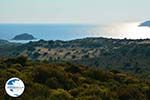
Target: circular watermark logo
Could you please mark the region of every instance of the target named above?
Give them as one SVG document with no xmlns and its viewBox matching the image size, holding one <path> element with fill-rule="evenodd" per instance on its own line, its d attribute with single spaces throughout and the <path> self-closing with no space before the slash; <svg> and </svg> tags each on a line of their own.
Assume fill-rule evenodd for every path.
<svg viewBox="0 0 150 100">
<path fill-rule="evenodd" d="M 6 82 L 5 87 L 6 92 L 9 96 L 14 97 L 18 97 L 24 92 L 25 86 L 22 80 L 18 78 L 14 77 L 15 78 L 11 78 Z"/>
</svg>

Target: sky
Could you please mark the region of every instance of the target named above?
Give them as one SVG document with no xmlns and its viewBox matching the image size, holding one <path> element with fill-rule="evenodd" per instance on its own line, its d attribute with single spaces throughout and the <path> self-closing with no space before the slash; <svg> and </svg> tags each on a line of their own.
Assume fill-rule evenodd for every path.
<svg viewBox="0 0 150 100">
<path fill-rule="evenodd" d="M 150 19 L 150 0 L 0 0 L 0 23 L 78 23 L 101 24 L 117 22 L 132 21 L 144 21 Z"/>
</svg>

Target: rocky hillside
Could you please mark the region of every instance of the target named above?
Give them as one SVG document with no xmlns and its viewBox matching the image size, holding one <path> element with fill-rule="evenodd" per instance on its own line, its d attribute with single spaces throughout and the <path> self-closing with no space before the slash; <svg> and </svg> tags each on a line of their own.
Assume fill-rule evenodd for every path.
<svg viewBox="0 0 150 100">
<path fill-rule="evenodd" d="M 55 41 L 49 40 L 51 41 L 47 41 L 41 40 L 36 42 L 32 42 L 18 46 L 9 53 L 9 56 L 15 56 L 13 57 L 20 56 L 26 56 L 30 58 L 28 59 L 35 60 L 49 62 L 70 62 L 76 64 L 81 64 L 89 66 L 97 67 L 101 67 L 109 69 L 117 69 L 125 71 L 129 71 L 129 72 L 141 74 L 144 77 L 150 79 L 150 66 L 149 68 L 150 62 L 150 41 L 149 39 L 139 40 L 117 39 L 97 38 L 86 38 L 84 39 L 80 39 L 69 41 L 61 41 L 59 40 Z"/>
<path fill-rule="evenodd" d="M 19 46 L 16 51 L 14 51 L 13 55 L 17 56 L 20 55 L 24 55 L 28 56 L 32 59 L 37 60 L 49 60 L 47 61 L 54 60 L 77 60 L 87 58 L 94 58 L 102 56 L 103 54 L 107 55 L 107 53 L 111 53 L 114 51 L 120 50 L 125 48 L 125 47 L 129 49 L 130 50 L 126 50 L 131 52 L 130 49 L 135 49 L 141 46 L 146 48 L 147 47 L 149 47 L 150 43 L 150 40 L 127 40 L 125 39 L 121 40 L 115 39 L 97 38 L 84 38 L 86 39 L 81 39 L 69 41 L 58 41 L 60 40 L 54 41 L 47 41 L 41 40 L 37 42 L 32 42 Z M 147 51 L 146 54 L 149 53 L 147 49 Z M 126 53 L 128 52 L 123 52 Z M 148 49 L 150 48 L 147 48 Z"/>
</svg>

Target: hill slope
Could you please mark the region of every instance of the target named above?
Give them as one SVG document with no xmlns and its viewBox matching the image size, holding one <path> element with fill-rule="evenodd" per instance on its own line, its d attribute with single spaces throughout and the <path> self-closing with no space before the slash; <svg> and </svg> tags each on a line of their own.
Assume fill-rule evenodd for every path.
<svg viewBox="0 0 150 100">
<path fill-rule="evenodd" d="M 142 75 L 142 77 L 150 79 L 150 66 L 149 68 L 150 62 L 150 41 L 149 39 L 139 40 L 116 39 L 98 38 L 87 38 L 83 39 L 79 39 L 70 41 L 59 41 L 61 40 L 53 41 L 47 41 L 41 40 L 37 42 L 31 42 L 17 47 L 10 56 L 26 56 L 28 57 L 32 60 L 44 61 L 49 62 L 71 62 L 77 64 L 81 64 L 89 66 L 97 67 L 101 67 L 109 69 L 116 69 L 131 72 L 137 74 Z"/>
<path fill-rule="evenodd" d="M 28 61 L 25 57 L 20 57 L 18 58 L 0 59 L 0 99 L 3 100 L 10 100 L 11 98 L 5 94 L 3 86 L 6 84 L 4 84 L 8 78 L 17 76 L 23 80 L 26 86 L 26 87 L 24 94 L 20 97 L 16 99 L 23 100 L 150 100 L 150 82 L 148 81 L 144 81 L 131 74 L 123 73 L 116 70 L 106 71 L 102 69 L 97 69 L 80 65 L 76 65 L 69 63 L 56 63 L 50 64 L 35 62 Z"/>
</svg>

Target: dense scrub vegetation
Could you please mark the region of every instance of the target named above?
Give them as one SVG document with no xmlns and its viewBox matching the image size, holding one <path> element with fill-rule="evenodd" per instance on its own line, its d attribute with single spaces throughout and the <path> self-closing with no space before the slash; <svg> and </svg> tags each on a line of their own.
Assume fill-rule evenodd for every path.
<svg viewBox="0 0 150 100">
<path fill-rule="evenodd" d="M 1 40 L 0 38 L 0 56 L 7 56 L 13 52 L 15 50 L 17 50 L 15 49 L 22 44 L 19 43 L 12 43 L 6 40 Z"/>
<path fill-rule="evenodd" d="M 106 49 L 102 50 L 100 55 L 94 58 L 89 58 L 87 57 L 81 60 L 76 61 L 76 63 L 81 63 L 85 65 L 94 66 L 99 66 L 108 69 L 114 69 L 130 72 L 140 76 L 142 78 L 150 80 L 150 44 L 130 44 L 128 45 L 123 45 L 118 48 Z"/>
<path fill-rule="evenodd" d="M 20 57 L 18 58 L 1 58 L 0 61 L 0 100 L 12 100 L 5 92 L 4 87 L 5 83 L 9 78 L 14 77 L 18 77 L 24 81 L 26 87 L 25 90 L 24 94 L 20 97 L 15 100 L 150 100 L 150 81 L 141 79 L 131 74 L 125 73 L 115 70 L 110 70 L 110 71 L 102 69 L 89 67 L 81 65 L 77 65 L 69 63 L 50 63 L 44 62 L 30 61 L 25 57 Z"/>
</svg>

